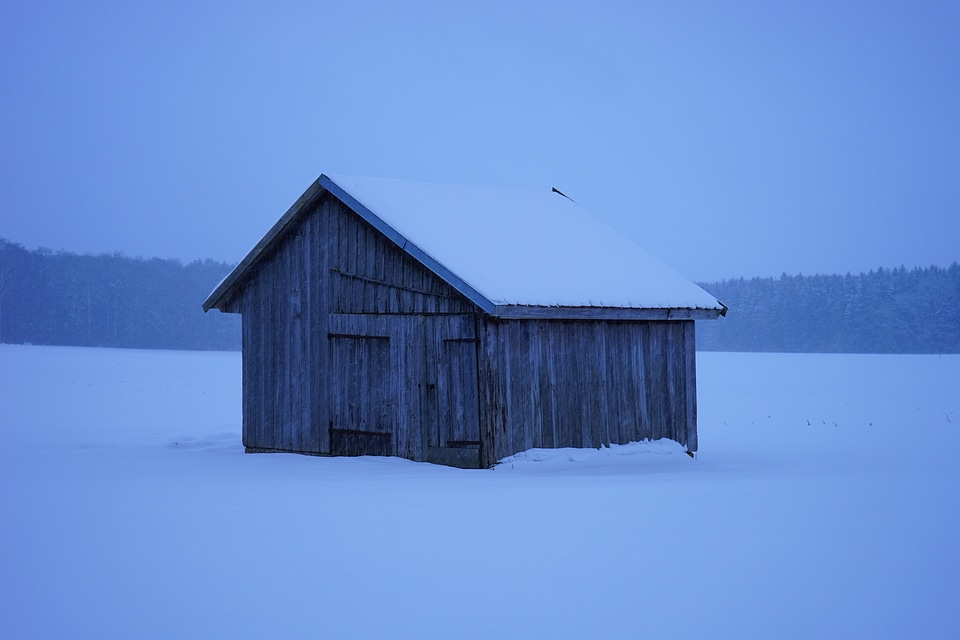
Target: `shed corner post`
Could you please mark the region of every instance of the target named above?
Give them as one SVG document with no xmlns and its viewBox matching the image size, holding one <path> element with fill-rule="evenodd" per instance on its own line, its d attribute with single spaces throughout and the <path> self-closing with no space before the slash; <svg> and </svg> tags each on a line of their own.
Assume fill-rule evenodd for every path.
<svg viewBox="0 0 960 640">
<path fill-rule="evenodd" d="M 477 356 L 477 375 L 480 429 L 480 468 L 491 468 L 499 461 L 496 452 L 496 429 L 499 412 L 497 408 L 499 401 L 497 378 L 499 374 L 496 364 L 497 333 L 496 320 L 479 312 L 476 316 Z"/>
<path fill-rule="evenodd" d="M 686 378 L 686 423 L 686 447 L 688 452 L 695 453 L 698 449 L 697 416 L 696 354 L 695 325 L 695 320 L 685 320 L 684 343 Z"/>
</svg>

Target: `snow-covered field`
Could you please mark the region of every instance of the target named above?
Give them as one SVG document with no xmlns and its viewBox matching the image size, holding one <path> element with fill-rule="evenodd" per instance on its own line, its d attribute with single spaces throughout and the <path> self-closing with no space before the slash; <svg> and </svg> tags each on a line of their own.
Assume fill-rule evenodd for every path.
<svg viewBox="0 0 960 640">
<path fill-rule="evenodd" d="M 960 576 L 960 357 L 745 354 L 699 353 L 700 455 L 694 461 L 666 442 L 603 449 L 528 452 L 494 470 L 466 471 L 383 458 L 336 459 L 274 454 L 244 455 L 240 442 L 240 354 L 157 352 L 0 345 L 0 638 L 957 638 Z"/>
</svg>

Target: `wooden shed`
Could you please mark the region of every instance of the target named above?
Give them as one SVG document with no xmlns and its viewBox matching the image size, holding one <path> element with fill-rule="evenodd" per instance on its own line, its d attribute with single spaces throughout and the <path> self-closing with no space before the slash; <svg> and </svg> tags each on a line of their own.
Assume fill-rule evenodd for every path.
<svg viewBox="0 0 960 640">
<path fill-rule="evenodd" d="M 242 314 L 243 442 L 247 451 L 282 451 L 329 455 L 388 455 L 465 467 L 487 467 L 508 456 L 532 448 L 589 447 L 669 437 L 694 452 L 697 448 L 695 352 L 695 319 L 713 319 L 727 310 L 719 301 L 677 274 L 556 190 L 533 192 L 321 175 L 203 303 L 203 308 Z"/>
</svg>

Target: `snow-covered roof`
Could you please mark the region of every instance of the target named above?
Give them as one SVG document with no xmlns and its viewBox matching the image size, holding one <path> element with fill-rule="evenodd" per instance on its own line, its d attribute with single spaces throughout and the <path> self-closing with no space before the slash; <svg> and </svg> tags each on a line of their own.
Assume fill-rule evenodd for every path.
<svg viewBox="0 0 960 640">
<path fill-rule="evenodd" d="M 530 316 L 534 308 L 662 310 L 690 310 L 706 312 L 694 316 L 712 317 L 726 311 L 723 304 L 573 201 L 553 190 L 533 191 L 446 185 L 387 179 L 322 174 L 312 188 L 328 191 L 490 314 Z M 208 299 L 208 309 L 259 252 L 256 248 Z M 263 240 L 271 238 L 305 206 L 310 189 Z"/>
</svg>

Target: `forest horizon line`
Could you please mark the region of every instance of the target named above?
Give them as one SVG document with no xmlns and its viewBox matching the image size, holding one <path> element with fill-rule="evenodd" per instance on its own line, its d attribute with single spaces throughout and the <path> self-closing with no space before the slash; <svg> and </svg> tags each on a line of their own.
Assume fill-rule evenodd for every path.
<svg viewBox="0 0 960 640">
<path fill-rule="evenodd" d="M 86 254 L 40 247 L 32 250 L 0 237 L 0 343 L 171 349 L 240 350 L 240 317 L 232 314 L 203 313 L 200 304 L 236 265 L 211 259 L 144 258 L 127 256 L 121 252 Z M 697 284 L 730 307 L 726 318 L 697 322 L 697 350 L 720 351 L 894 353 L 960 353 L 960 266 L 956 261 L 945 267 L 881 267 L 857 274 L 793 275 L 730 278 Z"/>
</svg>

